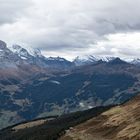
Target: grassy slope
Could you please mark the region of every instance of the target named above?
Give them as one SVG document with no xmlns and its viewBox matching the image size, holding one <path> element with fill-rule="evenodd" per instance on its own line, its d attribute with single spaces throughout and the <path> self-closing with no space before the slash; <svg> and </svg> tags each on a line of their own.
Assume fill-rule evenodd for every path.
<svg viewBox="0 0 140 140">
<path fill-rule="evenodd" d="M 86 111 L 73 113 L 66 115 L 60 117 L 56 119 L 45 123 L 41 125 L 30 128 L 28 128 L 16 131 L 13 131 L 12 127 L 5 129 L 1 131 L 0 132 L 0 139 L 3 140 L 39 140 L 54 140 L 61 136 L 63 133 L 64 135 L 65 130 L 69 129 L 69 128 L 79 124 L 98 115 L 106 110 L 107 110 L 111 107 L 96 107 L 98 108 L 91 109 Z"/>
<path fill-rule="evenodd" d="M 139 95 L 132 100 L 120 106 L 115 107 L 105 112 L 100 115 L 85 122 L 75 127 L 71 130 L 66 133 L 61 139 L 62 140 L 75 140 L 73 139 L 81 140 L 104 140 L 111 140 L 109 139 L 116 140 L 140 140 L 140 95 Z"/>
</svg>

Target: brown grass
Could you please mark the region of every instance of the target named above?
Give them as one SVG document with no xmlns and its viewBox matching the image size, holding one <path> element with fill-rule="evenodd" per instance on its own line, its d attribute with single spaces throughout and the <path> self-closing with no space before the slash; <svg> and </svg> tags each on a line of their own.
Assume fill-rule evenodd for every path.
<svg viewBox="0 0 140 140">
<path fill-rule="evenodd" d="M 103 113 L 97 117 L 94 118 L 89 120 L 84 123 L 77 126 L 73 128 L 74 129 L 69 131 L 59 140 L 67 140 L 68 136 L 69 138 L 70 136 L 71 140 L 91 140 L 89 139 L 94 140 L 140 140 L 140 96 L 137 96 L 132 100 L 123 105 L 115 107 Z"/>
<path fill-rule="evenodd" d="M 17 131 L 22 129 L 29 128 L 36 126 L 38 126 L 45 123 L 47 121 L 44 119 L 40 120 L 38 120 L 26 123 L 18 125 L 12 128 L 13 130 Z"/>
</svg>

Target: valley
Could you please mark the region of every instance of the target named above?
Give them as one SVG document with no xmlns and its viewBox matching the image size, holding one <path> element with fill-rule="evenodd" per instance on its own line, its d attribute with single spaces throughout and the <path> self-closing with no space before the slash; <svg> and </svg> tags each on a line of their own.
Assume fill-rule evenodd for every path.
<svg viewBox="0 0 140 140">
<path fill-rule="evenodd" d="M 121 105 L 101 107 L 95 107 L 95 108 L 83 111 L 79 111 L 74 113 L 66 114 L 53 119 L 49 118 L 40 118 L 40 119 L 15 125 L 4 129 L 0 131 L 0 136 L 1 140 L 8 140 L 12 139 L 17 140 L 24 140 L 29 139 L 36 140 L 34 139 L 43 140 L 47 140 L 45 139 L 52 140 L 85 140 L 83 139 L 90 140 L 139 140 L 140 138 L 140 114 L 139 116 L 140 110 L 140 106 L 139 99 L 140 101 L 140 96 L 138 93 L 138 95 L 129 100 Z"/>
<path fill-rule="evenodd" d="M 17 45 L 13 47 L 14 51 L 9 49 L 4 42 L 1 41 L 1 45 L 0 47 L 2 50 L 0 60 L 4 65 L 0 65 L 0 127 L 1 129 L 11 125 L 25 121 L 28 121 L 42 117 L 67 114 L 72 112 L 81 111 L 89 109 L 100 106 L 116 105 L 122 103 L 131 98 L 139 93 L 140 89 L 140 70 L 139 65 L 134 64 L 130 63 L 124 61 L 119 58 L 111 58 L 106 60 L 98 60 L 93 57 L 91 62 L 91 55 L 89 61 L 80 62 L 80 65 L 76 64 L 81 60 L 75 60 L 72 62 L 59 57 L 55 58 L 51 57 L 47 58 L 42 55 L 40 51 L 36 51 L 31 54 L 25 49 Z"/>
<path fill-rule="evenodd" d="M 76 0 L 0 0 L 0 140 L 140 140 L 140 19 L 140 0 Z"/>
</svg>

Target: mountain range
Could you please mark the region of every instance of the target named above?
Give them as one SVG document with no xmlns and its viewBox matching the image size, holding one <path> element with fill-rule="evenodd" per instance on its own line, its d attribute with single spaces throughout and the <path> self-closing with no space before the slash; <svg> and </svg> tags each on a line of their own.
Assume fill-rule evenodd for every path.
<svg viewBox="0 0 140 140">
<path fill-rule="evenodd" d="M 8 47 L 6 43 L 5 42 L 0 40 L 0 60 L 2 64 L 1 63 L 1 68 L 4 67 L 9 67 L 14 68 L 20 65 L 26 65 L 28 64 L 33 65 L 44 68 L 50 68 L 50 67 L 58 69 L 64 69 L 73 67 L 78 66 L 91 64 L 96 63 L 99 61 L 108 62 L 113 60 L 117 58 L 115 57 L 102 57 L 90 55 L 83 58 L 78 56 L 72 61 L 69 61 L 63 58 L 59 57 L 45 57 L 41 52 L 39 49 L 31 49 L 27 50 L 24 48 L 18 45 L 13 45 L 12 47 Z M 129 62 L 132 64 L 138 64 L 140 63 L 140 59 L 138 58 L 137 59 L 133 59 L 133 60 Z"/>
<path fill-rule="evenodd" d="M 4 41 L 0 41 L 0 128 L 2 128 L 21 122 L 52 115 L 58 115 L 67 114 L 67 113 L 85 110 L 99 106 L 103 106 L 120 104 L 136 95 L 140 90 L 140 70 L 139 63 L 133 62 L 129 63 L 119 58 L 102 58 L 90 56 L 84 60 L 78 57 L 72 62 L 60 57 L 46 57 L 42 55 L 40 50 L 36 49 L 32 51 L 27 50 L 18 45 L 13 45 L 12 48 L 8 47 Z"/>
</svg>

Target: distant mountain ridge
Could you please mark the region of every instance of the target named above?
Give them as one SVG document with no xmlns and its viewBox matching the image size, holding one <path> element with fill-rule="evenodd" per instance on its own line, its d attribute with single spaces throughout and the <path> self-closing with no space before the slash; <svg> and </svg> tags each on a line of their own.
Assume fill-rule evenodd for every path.
<svg viewBox="0 0 140 140">
<path fill-rule="evenodd" d="M 116 57 L 103 57 L 91 55 L 85 57 L 81 57 L 77 56 L 73 61 L 69 61 L 64 58 L 60 57 L 45 57 L 41 52 L 39 49 L 30 49 L 28 50 L 24 48 L 19 45 L 13 45 L 12 47 L 8 47 L 6 43 L 5 42 L 0 40 L 0 61 L 4 61 L 5 55 L 7 58 L 7 60 L 16 62 L 16 65 L 22 63 L 37 65 L 37 66 L 45 68 L 51 67 L 54 68 L 65 69 L 77 66 L 87 65 L 90 64 L 94 64 L 98 62 L 98 61 L 109 62 L 115 59 L 119 59 Z M 122 60 L 123 61 L 127 61 L 125 62 L 133 64 L 137 65 L 140 65 L 140 60 L 138 57 L 137 59 L 133 59 L 132 61 Z M 17 62 L 18 60 L 18 64 Z"/>
<path fill-rule="evenodd" d="M 38 49 L 36 49 L 31 52 L 30 52 L 24 48 L 18 45 L 13 45 L 12 47 L 8 48 L 5 42 L 1 41 L 0 42 L 0 61 L 6 64 L 8 62 L 12 63 L 15 67 L 19 66 L 20 64 L 24 65 L 23 64 L 27 65 L 28 64 L 36 65 L 37 67 L 46 68 L 50 67 L 51 68 L 66 69 L 75 65 L 71 62 L 63 58 L 57 57 L 55 58 L 54 56 L 53 58 L 51 57 L 47 58 L 40 53 L 42 52 Z M 10 64 L 7 65 L 11 66 Z"/>
</svg>

